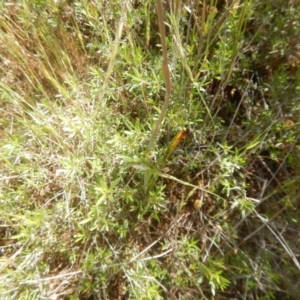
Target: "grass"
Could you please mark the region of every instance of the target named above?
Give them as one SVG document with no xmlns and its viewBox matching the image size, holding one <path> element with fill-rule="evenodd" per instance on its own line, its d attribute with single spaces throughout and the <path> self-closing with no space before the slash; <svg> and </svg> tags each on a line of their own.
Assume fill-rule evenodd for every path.
<svg viewBox="0 0 300 300">
<path fill-rule="evenodd" d="M 298 247 L 299 225 L 299 70 L 299 10 L 295 0 L 288 6 L 280 0 L 270 3 L 254 0 L 240 1 L 166 2 L 160 7 L 160 1 L 127 2 L 59 1 L 21 1 L 1 3 L 0 24 L 0 99 L 1 103 L 0 114 L 0 295 L 4 299 L 297 299 L 299 275 Z"/>
</svg>

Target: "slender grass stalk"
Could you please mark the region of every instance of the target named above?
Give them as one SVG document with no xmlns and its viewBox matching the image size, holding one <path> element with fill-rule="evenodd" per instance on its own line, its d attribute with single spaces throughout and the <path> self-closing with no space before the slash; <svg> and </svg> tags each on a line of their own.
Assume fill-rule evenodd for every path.
<svg viewBox="0 0 300 300">
<path fill-rule="evenodd" d="M 156 6 L 158 19 L 161 38 L 162 53 L 163 57 L 162 66 L 162 71 L 165 83 L 166 89 L 166 94 L 163 106 L 155 127 L 150 138 L 147 150 L 149 154 L 154 147 L 156 139 L 159 133 L 160 128 L 166 114 L 167 109 L 170 101 L 171 91 L 171 81 L 169 68 L 168 63 L 167 49 L 166 42 L 166 35 L 164 21 L 164 15 L 162 1 L 160 0 L 156 0 Z"/>
<path fill-rule="evenodd" d="M 119 46 L 120 43 L 123 30 L 124 24 L 126 21 L 126 16 L 127 8 L 125 3 L 123 3 L 122 6 L 121 17 L 120 17 L 116 32 L 115 39 L 112 45 L 111 52 L 111 56 L 107 70 L 105 76 L 104 81 L 102 85 L 100 95 L 99 93 L 99 98 L 100 102 L 103 102 L 104 96 L 107 89 L 111 74 L 112 74 L 113 70 L 113 69 L 117 55 Z"/>
<path fill-rule="evenodd" d="M 164 20 L 164 15 L 162 1 L 160 0 L 156 0 L 156 7 L 161 38 L 162 54 L 163 55 L 162 68 L 163 77 L 165 82 L 166 90 L 166 94 L 164 102 L 159 116 L 149 141 L 146 153 L 146 156 L 152 151 L 155 146 L 155 142 L 157 139 L 161 125 L 165 117 L 168 107 L 170 101 L 171 91 L 171 81 L 169 68 L 168 64 L 168 60 L 166 40 L 166 36 Z M 157 179 L 157 175 L 153 174 L 151 175 L 146 172 L 144 176 L 144 192 L 146 196 L 146 201 L 148 198 L 148 194 L 149 190 L 151 190 L 155 183 Z"/>
</svg>

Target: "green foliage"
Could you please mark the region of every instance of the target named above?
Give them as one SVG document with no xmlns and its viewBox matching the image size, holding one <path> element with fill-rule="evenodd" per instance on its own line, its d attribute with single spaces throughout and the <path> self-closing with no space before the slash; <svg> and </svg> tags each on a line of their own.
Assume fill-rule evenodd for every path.
<svg viewBox="0 0 300 300">
<path fill-rule="evenodd" d="M 282 1 L 164 1 L 161 11 L 157 10 L 158 1 L 121 2 L 117 1 L 20 1 L 0 4 L 0 195 L 0 293 L 4 299 L 217 299 L 241 298 L 270 299 L 280 298 L 297 299 L 299 292 L 299 251 L 295 242 L 299 224 L 299 105 L 300 18 L 297 1 L 290 1 L 289 5 Z"/>
</svg>

